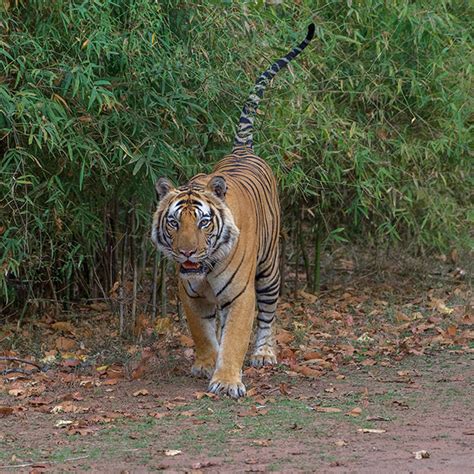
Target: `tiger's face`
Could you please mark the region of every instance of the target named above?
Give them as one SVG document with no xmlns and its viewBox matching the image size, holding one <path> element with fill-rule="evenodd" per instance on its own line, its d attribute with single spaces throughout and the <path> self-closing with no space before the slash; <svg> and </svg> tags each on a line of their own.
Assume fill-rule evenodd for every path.
<svg viewBox="0 0 474 474">
<path fill-rule="evenodd" d="M 155 244 L 164 254 L 173 259 L 179 264 L 180 277 L 187 279 L 203 279 L 216 263 L 222 260 L 229 254 L 238 238 L 239 231 L 235 224 L 232 214 L 225 202 L 226 186 L 225 178 L 218 176 L 214 176 L 205 187 L 195 184 L 177 189 L 165 178 L 161 178 L 156 184 L 156 188 L 160 201 L 153 218 L 152 231 L 152 239 Z"/>
</svg>

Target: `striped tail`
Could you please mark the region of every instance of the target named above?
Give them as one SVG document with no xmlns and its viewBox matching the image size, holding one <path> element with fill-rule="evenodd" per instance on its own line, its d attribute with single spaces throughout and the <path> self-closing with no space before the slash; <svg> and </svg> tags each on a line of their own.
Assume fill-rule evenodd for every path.
<svg viewBox="0 0 474 474">
<path fill-rule="evenodd" d="M 315 30 L 315 26 L 313 23 L 308 26 L 308 32 L 306 38 L 298 46 L 294 48 L 285 56 L 274 63 L 264 72 L 257 79 L 253 90 L 243 108 L 239 121 L 238 130 L 234 142 L 234 147 L 245 146 L 253 149 L 253 133 L 255 116 L 260 101 L 263 97 L 264 92 L 271 79 L 283 68 L 306 48 L 314 36 Z"/>
</svg>

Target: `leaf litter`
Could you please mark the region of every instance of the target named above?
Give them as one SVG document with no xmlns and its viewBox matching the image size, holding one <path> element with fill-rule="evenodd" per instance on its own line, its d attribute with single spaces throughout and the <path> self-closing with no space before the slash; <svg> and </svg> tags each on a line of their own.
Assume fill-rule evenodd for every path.
<svg viewBox="0 0 474 474">
<path fill-rule="evenodd" d="M 256 420 L 271 414 L 268 404 L 276 397 L 299 399 L 298 380 L 317 385 L 321 379 L 341 382 L 352 377 L 343 369 L 370 371 L 387 367 L 394 367 L 407 357 L 417 357 L 443 349 L 450 349 L 458 354 L 471 353 L 469 344 L 473 339 L 468 287 L 460 281 L 453 288 L 431 289 L 425 293 L 405 287 L 401 293 L 398 284 L 372 283 L 364 286 L 334 285 L 319 295 L 311 295 L 306 289 L 294 298 L 282 299 L 279 306 L 279 327 L 276 337 L 280 368 L 245 368 L 249 399 L 254 405 L 238 407 L 235 414 L 240 419 Z M 133 344 L 125 348 L 128 354 L 126 361 L 101 358 L 95 350 L 94 334 L 110 332 L 114 317 L 101 307 L 99 319 L 87 318 L 75 321 L 55 321 L 49 317 L 39 324 L 44 353 L 36 359 L 26 352 L 9 348 L 0 353 L 4 357 L 29 358 L 32 362 L 46 366 L 44 371 L 34 368 L 28 375 L 5 373 L 10 368 L 25 369 L 28 364 L 20 361 L 0 360 L 0 371 L 5 375 L 0 381 L 0 391 L 10 397 L 0 407 L 0 418 L 20 417 L 31 411 L 53 416 L 63 413 L 82 419 L 56 420 L 52 423 L 63 423 L 68 435 L 90 436 L 97 433 L 101 424 L 112 423 L 120 419 L 154 418 L 159 423 L 166 419 L 179 417 L 192 427 L 208 423 L 197 418 L 198 412 L 186 408 L 180 412 L 179 408 L 194 400 L 218 404 L 219 396 L 203 391 L 195 391 L 188 397 L 175 397 L 161 401 L 147 388 L 135 385 L 129 392 L 135 403 L 147 403 L 133 413 L 100 413 L 100 402 L 81 406 L 83 399 L 92 400 L 95 389 L 107 394 L 114 386 L 183 375 L 187 372 L 193 354 L 192 341 L 184 328 L 176 323 L 175 317 L 165 318 L 154 326 L 157 339 L 151 340 L 144 346 Z M 345 395 L 326 383 L 325 396 L 332 397 L 335 403 L 312 408 L 314 414 L 342 414 L 355 419 L 363 417 L 369 421 L 390 421 L 390 417 L 367 416 L 366 408 L 370 408 L 371 396 L 367 393 L 358 396 L 360 407 L 342 409 L 337 406 Z M 416 389 L 416 380 L 425 376 L 412 370 L 397 370 L 395 378 L 380 381 L 387 384 L 402 384 Z M 388 403 L 396 410 L 413 410 L 407 400 L 396 399 Z M 360 428 L 362 433 L 381 434 L 388 430 L 376 428 Z M 298 422 L 285 425 L 292 432 L 305 431 Z M 175 366 L 159 363 L 171 355 L 177 360 Z M 275 373 L 289 376 L 285 382 L 275 380 Z M 64 387 L 66 391 L 57 396 L 53 384 Z M 264 446 L 269 440 L 255 440 L 254 444 Z M 339 447 L 345 446 L 346 439 L 335 443 Z M 156 377 L 157 366 L 165 370 Z M 97 331 L 97 324 L 104 324 L 103 330 Z M 26 348 L 29 336 L 27 332 L 24 336 Z M 114 397 L 124 395 L 120 389 Z M 393 302 L 398 290 L 398 303 Z M 14 328 L 4 328 L 5 334 Z"/>
</svg>

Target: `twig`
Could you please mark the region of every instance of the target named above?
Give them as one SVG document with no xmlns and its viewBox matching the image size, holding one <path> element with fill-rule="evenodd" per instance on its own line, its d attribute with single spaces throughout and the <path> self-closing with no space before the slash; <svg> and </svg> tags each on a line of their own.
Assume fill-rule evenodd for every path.
<svg viewBox="0 0 474 474">
<path fill-rule="evenodd" d="M 80 456 L 72 458 L 69 458 L 62 461 L 40 461 L 36 462 L 19 464 L 15 465 L 8 465 L 0 466 L 0 469 L 4 469 L 19 468 L 34 466 L 38 465 L 51 464 L 56 464 L 60 463 L 76 461 L 79 460 L 89 458 L 89 455 L 83 455 L 85 456 Z"/>
<path fill-rule="evenodd" d="M 44 369 L 40 365 L 34 362 L 27 360 L 15 357 L 5 356 L 0 356 L 0 360 L 8 361 L 12 361 L 17 362 L 28 364 L 34 366 L 39 370 L 41 371 Z"/>
<path fill-rule="evenodd" d="M 32 371 L 20 368 L 8 368 L 10 369 L 6 369 L 0 372 L 0 375 L 7 375 L 11 373 L 20 373 L 26 375 L 32 375 Z"/>
</svg>

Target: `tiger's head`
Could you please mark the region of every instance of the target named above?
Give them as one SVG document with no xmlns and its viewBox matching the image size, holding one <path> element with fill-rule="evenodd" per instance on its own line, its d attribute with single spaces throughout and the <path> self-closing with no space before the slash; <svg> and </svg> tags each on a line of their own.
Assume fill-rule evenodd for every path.
<svg viewBox="0 0 474 474">
<path fill-rule="evenodd" d="M 206 185 L 193 182 L 181 188 L 175 188 L 168 179 L 162 178 L 157 181 L 156 186 L 159 202 L 157 209 L 153 216 L 152 233 L 152 239 L 159 250 L 176 261 L 179 265 L 180 277 L 188 279 L 201 279 L 212 269 L 216 263 L 223 260 L 231 251 L 239 235 L 239 231 L 235 224 L 232 214 L 225 201 L 227 186 L 224 176 L 213 176 Z"/>
</svg>

